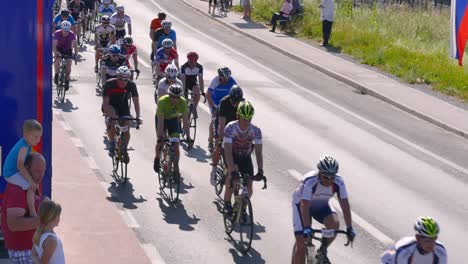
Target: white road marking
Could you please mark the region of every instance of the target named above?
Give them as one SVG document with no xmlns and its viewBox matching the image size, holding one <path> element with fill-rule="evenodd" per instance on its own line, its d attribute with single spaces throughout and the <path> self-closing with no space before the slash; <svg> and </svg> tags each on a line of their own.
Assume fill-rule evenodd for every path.
<svg viewBox="0 0 468 264">
<path fill-rule="evenodd" d="M 59 121 L 59 122 L 65 131 L 71 131 L 72 129 L 65 120 L 63 120 Z"/>
<path fill-rule="evenodd" d="M 87 157 L 86 158 L 87 162 L 89 166 L 91 169 L 95 169 L 99 170 L 99 168 L 96 163 L 94 159 L 90 156 L 89 156 Z"/>
<path fill-rule="evenodd" d="M 152 67 L 141 58 L 139 56 L 138 61 L 141 65 L 142 65 L 147 68 L 151 68 Z"/>
<path fill-rule="evenodd" d="M 200 35 L 202 35 L 216 43 L 220 46 L 255 64 L 259 67 L 265 70 L 291 84 L 297 87 L 294 87 L 313 96 L 342 111 L 386 134 L 433 158 L 449 166 L 458 170 L 468 176 L 468 170 L 436 154 L 399 136 L 377 124 L 360 116 L 357 114 L 329 100 L 322 96 L 303 87 L 295 82 L 272 69 L 265 66 L 242 53 L 237 51 L 224 43 L 189 25 L 183 21 L 176 17 L 172 16 L 172 19 L 177 21 L 181 24 L 188 28 L 191 28 L 193 32 L 195 32 Z M 168 13 L 168 11 L 163 8 L 153 0 L 150 1 L 164 12 Z"/>
<path fill-rule="evenodd" d="M 146 254 L 150 260 L 152 264 L 164 264 L 166 263 L 161 256 L 157 250 L 152 244 L 146 243 L 141 245 Z"/>
<path fill-rule="evenodd" d="M 353 222 L 354 222 L 358 225 L 364 229 L 375 238 L 385 245 L 388 246 L 394 244 L 394 241 L 388 236 L 366 221 L 358 215 L 352 211 L 351 211 Z M 303 175 L 297 171 L 293 169 L 289 169 L 288 172 L 292 176 L 300 181 L 304 180 L 303 179 Z M 331 204 L 333 207 L 341 212 L 341 208 L 338 201 L 334 196 L 332 200 L 331 198 Z"/>
<path fill-rule="evenodd" d="M 76 137 L 70 137 L 71 140 L 75 146 L 79 148 L 83 148 L 84 147 L 80 139 Z"/>
<path fill-rule="evenodd" d="M 129 210 L 125 209 L 121 209 L 123 210 L 119 210 L 119 213 L 122 217 L 124 221 L 127 225 L 128 227 L 133 228 L 139 228 L 140 226 L 137 221 L 134 217 L 132 213 Z"/>
</svg>

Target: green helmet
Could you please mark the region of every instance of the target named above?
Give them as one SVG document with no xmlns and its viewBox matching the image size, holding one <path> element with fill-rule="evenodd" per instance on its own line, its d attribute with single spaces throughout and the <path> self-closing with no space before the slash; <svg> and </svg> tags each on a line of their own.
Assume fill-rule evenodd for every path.
<svg viewBox="0 0 468 264">
<path fill-rule="evenodd" d="M 427 237 L 434 239 L 436 239 L 438 235 L 439 231 L 439 227 L 437 223 L 432 217 L 426 216 L 424 217 L 419 217 L 416 223 L 415 224 L 414 228 L 417 234 L 422 236 Z"/>
<path fill-rule="evenodd" d="M 239 115 L 239 119 L 251 120 L 254 114 L 254 108 L 252 104 L 248 101 L 246 100 L 240 102 L 237 108 L 237 114 Z"/>
</svg>

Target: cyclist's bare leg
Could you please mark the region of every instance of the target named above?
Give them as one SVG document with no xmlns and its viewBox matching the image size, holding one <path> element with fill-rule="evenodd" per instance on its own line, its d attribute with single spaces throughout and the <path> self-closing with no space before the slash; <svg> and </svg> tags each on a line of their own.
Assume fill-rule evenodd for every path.
<svg viewBox="0 0 468 264">
<path fill-rule="evenodd" d="M 253 193 L 253 180 L 251 179 L 248 180 L 248 185 L 249 199 L 252 197 Z"/>
<path fill-rule="evenodd" d="M 58 74 L 59 72 L 60 65 L 61 59 L 60 57 L 56 57 L 54 64 L 54 70 L 55 74 Z"/>
<path fill-rule="evenodd" d="M 305 263 L 305 255 L 306 249 L 305 240 L 302 234 L 300 234 L 295 236 L 296 243 L 295 246 L 295 250 L 293 253 L 293 258 L 292 263 L 295 264 L 300 264 Z"/>
<path fill-rule="evenodd" d="M 225 189 L 224 200 L 225 204 L 226 202 L 230 202 L 232 197 L 234 183 L 233 181 L 233 186 L 230 186 L 231 180 L 231 176 L 228 172 L 228 175 L 226 175 L 226 179 L 225 184 L 226 188 Z M 237 165 L 235 165 L 235 170 L 238 170 Z"/>
<path fill-rule="evenodd" d="M 213 133 L 214 135 L 213 129 L 213 125 L 214 121 L 212 119 L 209 126 L 209 136 L 208 140 L 209 142 L 213 142 Z"/>
<path fill-rule="evenodd" d="M 325 218 L 323 222 L 323 223 L 327 229 L 338 229 L 339 227 L 339 219 L 336 213 L 334 213 L 326 217 Z M 327 238 L 327 244 L 329 245 L 332 243 L 336 236 L 332 238 Z"/>
<path fill-rule="evenodd" d="M 116 121 L 109 121 L 106 128 L 108 138 L 110 142 L 113 142 L 115 139 L 115 131 L 114 122 Z"/>
<path fill-rule="evenodd" d="M 180 146 L 179 142 L 172 143 L 174 144 L 174 145 L 176 157 L 176 164 L 180 163 L 179 162 L 180 154 Z"/>
<path fill-rule="evenodd" d="M 68 80 L 70 80 L 71 69 L 72 65 L 72 61 L 71 59 L 67 59 L 66 68 L 67 81 Z"/>
<path fill-rule="evenodd" d="M 194 108 L 197 109 L 198 104 L 200 100 L 200 87 L 197 85 L 196 85 L 192 88 L 193 96 L 193 100 Z"/>
<path fill-rule="evenodd" d="M 100 52 L 99 47 L 96 47 L 95 58 L 95 66 L 99 65 L 98 64 L 98 63 L 100 56 Z"/>
</svg>

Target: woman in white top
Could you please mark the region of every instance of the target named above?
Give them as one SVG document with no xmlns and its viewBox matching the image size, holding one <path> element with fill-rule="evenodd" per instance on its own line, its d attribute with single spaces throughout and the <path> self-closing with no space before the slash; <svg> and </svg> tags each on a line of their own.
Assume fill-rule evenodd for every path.
<svg viewBox="0 0 468 264">
<path fill-rule="evenodd" d="M 54 231 L 54 229 L 60 221 L 61 207 L 59 204 L 51 200 L 47 199 L 40 204 L 39 211 L 39 215 L 40 223 L 33 237 L 33 257 L 34 263 L 45 264 L 64 264 L 65 260 L 63 248 L 61 241 Z"/>
</svg>

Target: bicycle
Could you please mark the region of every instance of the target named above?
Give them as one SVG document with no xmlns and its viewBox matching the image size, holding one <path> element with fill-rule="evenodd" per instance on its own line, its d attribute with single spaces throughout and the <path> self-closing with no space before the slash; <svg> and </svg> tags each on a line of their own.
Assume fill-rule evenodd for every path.
<svg viewBox="0 0 468 264">
<path fill-rule="evenodd" d="M 219 4 L 216 7 L 218 14 L 222 16 L 226 17 L 229 10 L 228 0 L 219 0 Z"/>
<path fill-rule="evenodd" d="M 198 118 L 194 113 L 196 110 L 193 101 L 194 92 L 187 92 L 189 91 L 183 93 L 186 100 L 188 103 L 188 117 L 190 125 L 189 132 L 190 138 L 194 141 L 195 141 L 197 128 L 197 118 Z M 204 103 L 206 102 L 206 97 L 204 97 Z M 183 123 L 181 127 L 183 128 Z M 185 137 L 185 134 L 182 136 Z M 202 95 L 204 96 L 204 94 L 200 94 Z"/>
<path fill-rule="evenodd" d="M 306 246 L 306 250 L 305 263 L 308 264 L 330 264 L 327 257 L 327 250 L 328 246 L 326 238 L 333 238 L 337 234 L 343 234 L 347 235 L 347 232 L 345 230 L 325 229 L 312 229 L 312 233 L 310 237 L 306 238 L 305 242 Z M 314 240 L 319 241 L 321 244 L 320 248 L 316 251 L 316 248 L 312 241 Z M 351 244 L 352 246 L 352 240 L 348 238 L 347 242 L 343 245 L 347 246 Z M 296 250 L 296 242 L 293 247 L 292 256 L 293 257 Z M 315 235 L 319 233 L 323 235 L 320 237 Z"/>
<path fill-rule="evenodd" d="M 96 74 L 96 81 L 97 87 L 100 91 L 102 89 L 101 76 L 101 65 L 102 59 L 106 56 L 108 52 L 108 48 L 106 47 L 104 48 L 99 48 L 95 51 L 97 52 L 101 52 L 101 57 L 98 62 L 98 70 Z"/>
<path fill-rule="evenodd" d="M 253 211 L 251 201 L 249 197 L 248 186 L 250 175 L 242 173 L 240 174 L 239 181 L 235 183 L 234 188 L 234 197 L 233 212 L 229 215 L 225 213 L 223 215 L 224 224 L 225 228 L 225 232 L 230 236 L 232 232 L 237 225 L 240 237 L 240 248 L 241 252 L 245 254 L 250 250 L 252 241 L 254 221 L 253 220 Z M 267 189 L 267 182 L 264 175 L 262 179 L 264 183 L 263 189 Z M 231 177 L 230 187 L 233 183 L 235 177 Z"/>
<path fill-rule="evenodd" d="M 58 82 L 56 86 L 57 92 L 57 97 L 58 101 L 62 103 L 65 101 L 65 97 L 66 91 L 65 86 L 67 71 L 66 67 L 67 65 L 67 61 L 70 57 L 71 56 L 66 56 L 62 54 L 62 55 L 56 57 L 54 61 L 54 64 L 56 59 L 60 58 L 60 64 L 59 71 L 58 76 L 59 74 Z M 75 66 L 76 64 L 76 58 L 73 57 L 75 61 Z"/>
<path fill-rule="evenodd" d="M 214 188 L 215 186 L 215 192 L 217 196 L 220 196 L 222 192 L 225 182 L 225 176 L 227 172 L 227 169 L 225 165 L 223 155 L 221 155 L 220 159 L 217 166 L 215 176 L 215 183 Z"/>
<path fill-rule="evenodd" d="M 94 18 L 93 11 L 89 9 L 85 17 L 85 19 L 83 25 L 83 31 L 85 32 L 84 36 L 88 41 L 92 41 L 92 37 L 94 32 L 95 24 L 96 23 Z"/>
<path fill-rule="evenodd" d="M 176 203 L 179 199 L 180 189 L 180 174 L 179 165 L 176 161 L 176 152 L 174 148 L 174 143 L 178 142 L 178 138 L 171 138 L 169 139 L 161 139 L 165 142 L 162 148 L 162 157 L 160 160 L 160 169 L 158 173 L 159 188 L 162 193 L 167 186 L 169 189 L 169 199 L 172 203 Z M 185 140 L 180 140 L 180 142 L 188 142 Z"/>
<path fill-rule="evenodd" d="M 122 134 L 129 130 L 129 125 L 119 125 L 123 121 L 136 121 L 136 129 L 139 129 L 140 121 L 138 118 L 126 117 L 121 117 L 117 118 L 109 118 L 110 121 L 116 121 L 114 125 L 115 129 L 115 134 L 114 138 L 117 142 L 115 152 L 112 157 L 113 173 L 113 178 L 117 184 L 124 184 L 128 181 L 127 175 L 127 171 L 128 161 L 127 163 L 128 152 L 126 144 L 121 138 Z M 120 168 L 120 173 L 118 172 Z"/>
</svg>

